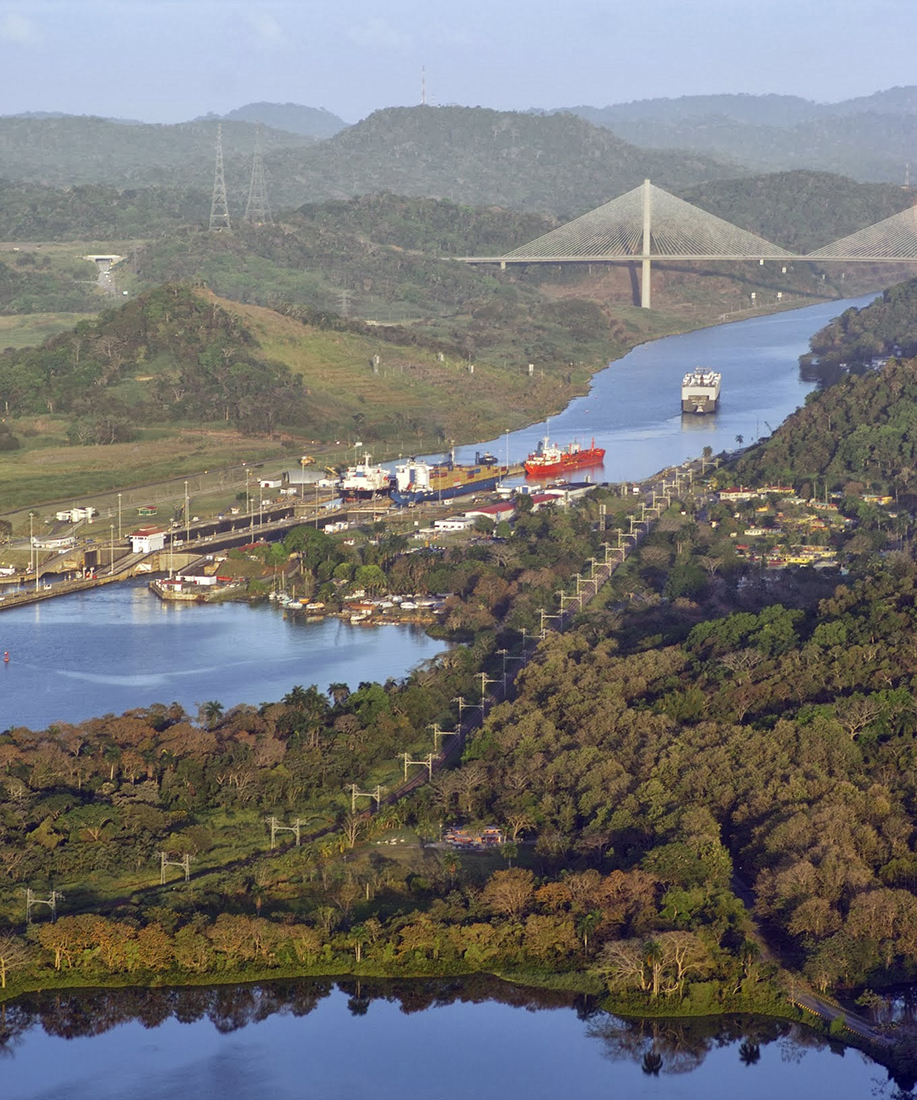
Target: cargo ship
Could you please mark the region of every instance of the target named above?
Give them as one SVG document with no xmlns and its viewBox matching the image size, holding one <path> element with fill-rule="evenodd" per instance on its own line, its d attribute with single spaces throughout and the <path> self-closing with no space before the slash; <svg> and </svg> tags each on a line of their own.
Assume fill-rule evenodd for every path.
<svg viewBox="0 0 917 1100">
<path fill-rule="evenodd" d="M 570 442 L 564 450 L 556 444 L 550 443 L 547 437 L 538 444 L 536 451 L 530 453 L 524 464 L 525 473 L 530 476 L 551 476 L 581 467 L 602 465 L 605 453 L 605 449 L 595 446 L 594 437 L 589 449 L 582 449 L 577 441 Z"/>
<path fill-rule="evenodd" d="M 394 487 L 390 495 L 395 505 L 406 506 L 429 501 L 439 501 L 474 492 L 488 492 L 494 490 L 499 482 L 507 475 L 508 468 L 495 462 L 492 455 L 476 456 L 475 464 L 460 464 L 455 462 L 453 453 L 441 462 L 433 464 L 415 458 L 396 466 Z"/>
<path fill-rule="evenodd" d="M 698 367 L 694 371 L 684 374 L 681 391 L 681 404 L 683 413 L 703 414 L 716 412 L 720 393 L 721 375 L 717 372 Z"/>
<path fill-rule="evenodd" d="M 392 487 L 392 474 L 380 465 L 372 465 L 371 455 L 365 454 L 362 462 L 347 468 L 341 480 L 341 490 L 346 499 L 367 499 L 388 494 Z"/>
</svg>

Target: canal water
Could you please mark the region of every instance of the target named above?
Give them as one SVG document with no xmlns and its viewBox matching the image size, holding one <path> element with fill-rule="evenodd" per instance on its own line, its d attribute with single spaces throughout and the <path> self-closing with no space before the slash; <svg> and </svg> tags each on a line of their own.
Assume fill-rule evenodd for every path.
<svg viewBox="0 0 917 1100">
<path fill-rule="evenodd" d="M 197 703 L 215 699 L 225 706 L 276 700 L 297 684 L 356 683 L 404 675 L 411 667 L 443 649 L 419 629 L 404 626 L 356 627 L 332 619 L 310 624 L 269 607 L 164 605 L 139 585 L 113 586 L 0 613 L 0 650 L 10 650 L 11 662 L 0 669 L 0 730 L 14 724 L 42 728 L 53 722 L 73 721 L 157 702 L 178 702 L 193 712 Z M 634 480 L 699 454 L 707 444 L 717 453 L 767 434 L 804 401 L 813 384 L 800 381 L 798 360 L 813 333 L 849 306 L 866 304 L 867 298 L 829 303 L 711 328 L 642 345 L 595 376 L 590 392 L 548 421 L 457 452 L 460 461 L 473 460 L 475 450 L 489 449 L 500 458 L 521 461 L 546 433 L 563 445 L 575 437 L 585 444 L 593 438 L 607 450 L 603 467 L 581 472 L 601 481 Z M 700 364 L 723 373 L 720 409 L 713 417 L 681 416 L 680 387 L 683 374 Z"/>
<path fill-rule="evenodd" d="M 0 650 L 10 651 L 10 663 L 0 666 L 0 730 L 19 724 L 40 730 L 55 722 L 72 722 L 160 702 L 178 702 L 194 715 L 198 703 L 216 699 L 227 709 L 235 704 L 277 701 L 296 684 L 326 689 L 331 682 L 344 682 L 354 688 L 361 682 L 403 677 L 413 666 L 443 651 L 444 642 L 431 639 L 419 625 L 393 624 L 370 628 L 331 618 L 309 623 L 300 613 L 284 613 L 269 604 L 231 603 L 204 605 L 161 601 L 148 591 L 145 580 L 103 587 L 6 611 L 0 614 Z"/>
<path fill-rule="evenodd" d="M 642 344 L 595 376 L 590 391 L 551 419 L 474 447 L 456 449 L 459 461 L 474 461 L 475 452 L 489 449 L 502 461 L 521 462 L 546 435 L 563 447 L 575 438 L 585 447 L 593 440 L 606 450 L 603 467 L 578 472 L 595 480 L 616 482 L 646 478 L 659 470 L 697 456 L 709 445 L 714 453 L 737 448 L 739 436 L 745 445 L 769 434 L 802 403 L 814 384 L 800 380 L 798 361 L 812 335 L 848 307 L 866 305 L 874 296 L 828 303 L 710 328 Z M 681 415 L 681 382 L 684 374 L 699 365 L 722 373 L 721 401 L 716 415 Z"/>
<path fill-rule="evenodd" d="M 330 1100 L 423 1098 L 427 1100 L 551 1100 L 586 1097 L 669 1100 L 771 1100 L 775 1096 L 841 1099 L 897 1095 L 884 1069 L 856 1051 L 833 1047 L 807 1030 L 758 1018 L 622 1021 L 603 1012 L 576 1010 L 555 996 L 479 983 L 468 993 L 455 984 L 424 981 L 373 997 L 352 981 L 342 990 L 329 983 L 287 982 L 277 986 L 187 990 L 116 991 L 46 995 L 43 1009 L 30 1016 L 30 998 L 10 1010 L 2 1071 L 4 1100 L 165 1100 L 191 1096 L 198 1100 L 298 1100 L 304 1096 Z"/>
</svg>

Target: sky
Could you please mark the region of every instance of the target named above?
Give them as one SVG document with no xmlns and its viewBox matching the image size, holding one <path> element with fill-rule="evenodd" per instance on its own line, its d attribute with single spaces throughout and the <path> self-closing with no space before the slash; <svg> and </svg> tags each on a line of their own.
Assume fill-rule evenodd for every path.
<svg viewBox="0 0 917 1100">
<path fill-rule="evenodd" d="M 917 2 L 905 0 L 449 0 L 264 0 L 0 0 L 0 115 L 31 111 L 60 111 L 173 123 L 211 112 L 222 113 L 253 101 L 290 102 L 325 108 L 353 123 L 378 108 L 420 103 L 424 68 L 428 102 L 511 109 L 598 106 L 654 97 L 729 92 L 794 94 L 827 103 L 917 81 L 912 45 L 917 38 Z"/>
</svg>

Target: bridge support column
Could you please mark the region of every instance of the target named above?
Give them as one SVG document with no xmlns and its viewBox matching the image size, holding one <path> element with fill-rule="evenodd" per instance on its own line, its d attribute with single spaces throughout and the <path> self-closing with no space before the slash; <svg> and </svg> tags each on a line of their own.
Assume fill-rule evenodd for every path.
<svg viewBox="0 0 917 1100">
<path fill-rule="evenodd" d="M 642 255 L 641 298 L 641 307 L 645 309 L 651 309 L 651 261 L 650 257 L 651 249 L 651 186 L 650 179 L 645 179 L 643 187 L 643 222 Z"/>
<path fill-rule="evenodd" d="M 642 261 L 641 290 L 641 308 L 647 309 L 651 309 L 651 262 L 648 257 L 644 257 Z"/>
</svg>

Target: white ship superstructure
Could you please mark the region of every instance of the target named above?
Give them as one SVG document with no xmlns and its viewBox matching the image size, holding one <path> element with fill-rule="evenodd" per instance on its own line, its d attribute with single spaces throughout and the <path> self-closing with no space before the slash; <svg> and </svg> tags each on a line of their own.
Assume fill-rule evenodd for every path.
<svg viewBox="0 0 917 1100">
<path fill-rule="evenodd" d="M 681 392 L 682 412 L 686 413 L 703 414 L 715 412 L 717 408 L 720 393 L 721 375 L 717 372 L 699 367 L 693 371 L 686 373 L 683 379 Z"/>
<path fill-rule="evenodd" d="M 387 494 L 392 487 L 392 477 L 389 471 L 378 465 L 372 465 L 371 455 L 365 454 L 362 462 L 347 468 L 341 480 L 341 489 L 345 496 L 352 498 L 364 498 Z"/>
</svg>

